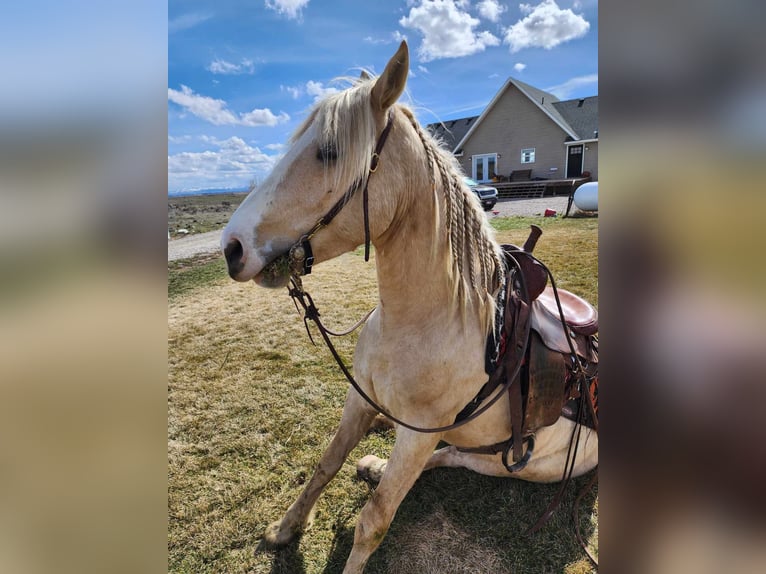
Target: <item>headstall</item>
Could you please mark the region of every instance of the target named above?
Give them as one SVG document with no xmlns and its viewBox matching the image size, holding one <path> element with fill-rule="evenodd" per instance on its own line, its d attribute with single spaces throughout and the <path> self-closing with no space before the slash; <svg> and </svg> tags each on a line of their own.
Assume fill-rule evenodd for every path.
<svg viewBox="0 0 766 574">
<path fill-rule="evenodd" d="M 348 203 L 362 186 L 361 181 L 355 181 L 346 192 L 331 208 L 326 214 L 315 223 L 311 230 L 306 233 L 289 249 L 288 253 L 290 270 L 293 277 L 310 274 L 314 261 L 313 251 L 310 241 L 320 230 L 329 225 Z M 371 158 L 369 170 L 364 179 L 363 194 L 363 207 L 365 242 L 365 261 L 369 261 L 370 245 L 371 240 L 370 235 L 368 206 L 369 184 L 370 176 L 377 170 L 381 153 L 393 125 L 393 113 L 389 113 L 387 122 L 380 135 Z"/>
</svg>

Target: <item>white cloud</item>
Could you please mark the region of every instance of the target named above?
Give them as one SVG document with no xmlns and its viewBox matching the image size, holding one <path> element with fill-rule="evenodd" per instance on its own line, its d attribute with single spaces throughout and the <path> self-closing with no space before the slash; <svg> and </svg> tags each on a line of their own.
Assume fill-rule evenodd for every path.
<svg viewBox="0 0 766 574">
<path fill-rule="evenodd" d="M 192 113 L 194 115 L 215 125 L 237 125 L 238 119 L 231 111 L 227 109 L 225 101 L 196 94 L 187 86 L 181 84 L 181 91 L 177 91 L 173 89 L 168 88 L 168 99 Z"/>
<path fill-rule="evenodd" d="M 265 109 L 254 109 L 251 111 L 240 115 L 241 120 L 240 125 L 251 127 L 266 126 L 274 126 L 289 121 L 290 117 L 284 112 L 282 112 L 278 115 L 276 115 L 267 108 Z"/>
<path fill-rule="evenodd" d="M 426 67 L 422 65 L 418 65 L 417 67 L 420 72 L 426 74 L 430 74 L 430 72 Z"/>
<path fill-rule="evenodd" d="M 441 58 L 453 58 L 466 56 L 484 51 L 488 46 L 496 46 L 500 44 L 500 40 L 489 32 L 474 30 L 481 22 L 464 10 L 468 7 L 468 2 L 451 0 L 421 0 L 420 4 L 413 6 L 410 10 L 409 15 L 401 18 L 398 23 L 403 27 L 419 30 L 424 37 L 418 51 L 419 56 L 423 63 Z"/>
<path fill-rule="evenodd" d="M 407 37 L 403 35 L 398 30 L 391 33 L 385 37 L 378 37 L 368 36 L 362 39 L 365 42 L 374 45 L 386 45 L 394 43 L 399 43 Z"/>
<path fill-rule="evenodd" d="M 191 141 L 192 137 L 188 134 L 180 136 L 173 136 L 169 134 L 168 137 L 168 142 L 171 143 L 177 144 L 184 143 Z"/>
<path fill-rule="evenodd" d="M 510 45 L 511 54 L 522 49 L 532 47 L 541 47 L 547 49 L 551 49 L 564 42 L 582 37 L 588 32 L 590 25 L 582 15 L 577 15 L 570 9 L 561 9 L 554 0 L 543 0 L 540 4 L 533 6 L 529 4 L 520 4 L 520 10 L 527 15 L 505 31 L 504 42 Z"/>
<path fill-rule="evenodd" d="M 527 66 L 526 64 L 520 62 L 516 62 L 513 67 L 517 72 L 521 73 Z"/>
<path fill-rule="evenodd" d="M 310 95 L 315 96 L 315 101 L 320 99 L 328 95 L 337 93 L 341 90 L 333 87 L 326 87 L 320 82 L 308 81 L 306 85 L 306 92 Z"/>
<path fill-rule="evenodd" d="M 237 115 L 228 109 L 225 101 L 194 93 L 189 87 L 182 85 L 180 91 L 168 89 L 168 99 L 198 117 L 215 125 L 241 125 L 250 127 L 263 126 L 272 126 L 289 121 L 289 115 L 283 112 L 276 115 L 268 109 L 255 109 L 249 112 Z"/>
<path fill-rule="evenodd" d="M 300 19 L 302 16 L 302 9 L 307 6 L 310 0 L 266 0 L 265 3 L 266 7 L 286 16 L 289 19 Z"/>
<path fill-rule="evenodd" d="M 303 87 L 295 87 L 280 85 L 280 90 L 285 91 L 294 99 L 298 99 L 302 95 L 303 91 Z"/>
<path fill-rule="evenodd" d="M 212 14 L 198 13 L 189 13 L 176 17 L 168 22 L 168 33 L 170 34 L 194 27 L 204 22 L 212 17 Z"/>
<path fill-rule="evenodd" d="M 591 74 L 572 78 L 561 84 L 544 89 L 561 99 L 567 99 L 574 90 L 595 84 L 596 89 L 597 91 L 598 78 L 598 74 Z"/>
<path fill-rule="evenodd" d="M 505 6 L 500 4 L 497 0 L 483 0 L 477 4 L 477 8 L 480 15 L 484 18 L 493 22 L 498 22 L 502 13 L 508 9 Z"/>
<path fill-rule="evenodd" d="M 199 152 L 183 152 L 168 156 L 168 184 L 170 189 L 176 189 L 192 187 L 205 187 L 245 185 L 255 176 L 263 175 L 271 171 L 281 155 L 270 155 L 261 151 L 258 147 L 252 147 L 239 137 L 232 137 L 222 141 L 212 137 L 204 137 L 200 138 L 216 148 Z"/>
<path fill-rule="evenodd" d="M 293 99 L 297 99 L 305 95 L 314 96 L 314 101 L 317 101 L 330 94 L 338 93 L 340 90 L 336 88 L 324 86 L 321 82 L 313 81 L 308 81 L 305 85 L 293 86 L 280 86 L 281 90 L 290 94 Z"/>
<path fill-rule="evenodd" d="M 234 75 L 247 74 L 252 74 L 254 71 L 254 65 L 253 61 L 245 58 L 243 58 L 239 64 L 232 63 L 218 58 L 208 65 L 207 69 L 214 74 Z"/>
</svg>

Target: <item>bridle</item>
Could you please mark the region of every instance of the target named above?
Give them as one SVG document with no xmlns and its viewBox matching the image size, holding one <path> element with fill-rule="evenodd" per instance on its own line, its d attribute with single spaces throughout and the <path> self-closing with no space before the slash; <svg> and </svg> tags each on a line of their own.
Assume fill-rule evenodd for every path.
<svg viewBox="0 0 766 574">
<path fill-rule="evenodd" d="M 330 209 L 326 214 L 315 223 L 313 227 L 298 240 L 288 251 L 289 267 L 293 277 L 310 274 L 314 263 L 314 256 L 310 241 L 319 231 L 331 223 L 334 219 L 350 201 L 362 186 L 362 181 L 355 181 L 344 194 Z M 368 206 L 369 184 L 370 176 L 377 170 L 381 154 L 393 125 L 393 113 L 390 112 L 385 126 L 379 137 L 372 155 L 368 172 L 364 178 L 363 193 L 363 210 L 365 241 L 365 261 L 369 261 L 370 245 L 369 211 Z"/>
</svg>

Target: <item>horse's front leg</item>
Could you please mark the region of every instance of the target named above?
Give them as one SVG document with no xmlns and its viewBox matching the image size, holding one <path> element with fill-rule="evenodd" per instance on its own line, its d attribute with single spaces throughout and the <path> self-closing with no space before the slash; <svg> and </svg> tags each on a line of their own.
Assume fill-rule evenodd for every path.
<svg viewBox="0 0 766 574">
<path fill-rule="evenodd" d="M 354 390 L 351 388 L 347 397 L 339 427 L 329 446 L 323 454 L 311 479 L 297 500 L 291 505 L 282 519 L 269 525 L 264 533 L 263 542 L 266 547 L 277 547 L 286 545 L 301 531 L 307 529 L 313 516 L 313 508 L 319 496 L 331 479 L 335 476 L 350 452 L 358 443 L 370 426 L 375 414 Z"/>
<path fill-rule="evenodd" d="M 377 488 L 362 510 L 356 527 L 353 547 L 343 572 L 345 574 L 360 574 L 369 558 L 382 541 L 401 502 L 420 475 L 440 438 L 441 434 L 424 434 L 400 428 L 397 431 L 397 438 L 384 474 Z"/>
</svg>

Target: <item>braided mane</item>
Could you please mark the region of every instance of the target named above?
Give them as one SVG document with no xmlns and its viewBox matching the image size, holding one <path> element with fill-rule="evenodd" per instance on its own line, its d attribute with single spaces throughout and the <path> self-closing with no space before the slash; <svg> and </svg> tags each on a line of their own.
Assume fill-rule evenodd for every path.
<svg viewBox="0 0 766 574">
<path fill-rule="evenodd" d="M 487 302 L 494 304 L 493 294 L 504 282 L 504 267 L 500 248 L 493 238 L 493 232 L 478 201 L 464 183 L 461 169 L 453 155 L 429 134 L 422 129 L 409 109 L 400 107 L 417 133 L 423 145 L 429 166 L 429 173 L 432 189 L 441 189 L 445 210 L 445 222 L 453 263 L 453 276 L 458 279 L 456 286 L 460 299 L 467 295 L 467 290 L 472 291 Z"/>
</svg>

